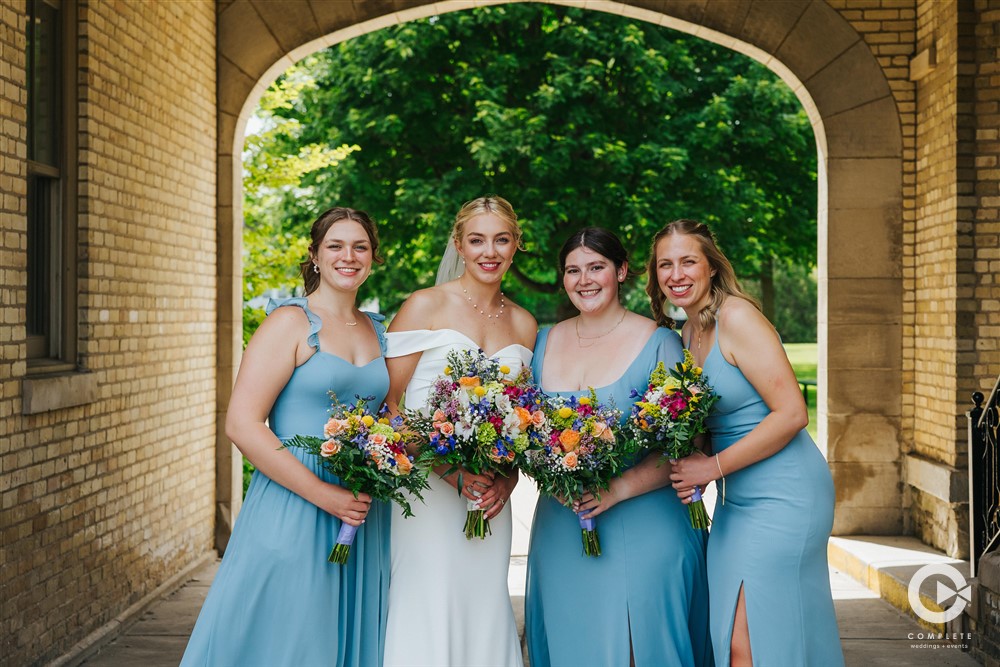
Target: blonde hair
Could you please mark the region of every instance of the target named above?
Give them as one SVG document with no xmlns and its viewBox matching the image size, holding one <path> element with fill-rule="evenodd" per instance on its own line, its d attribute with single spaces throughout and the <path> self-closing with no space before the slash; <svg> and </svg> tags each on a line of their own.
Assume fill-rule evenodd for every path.
<svg viewBox="0 0 1000 667">
<path fill-rule="evenodd" d="M 664 238 L 673 234 L 680 234 L 694 237 L 699 243 L 702 251 L 714 273 L 711 279 L 710 303 L 698 313 L 699 324 L 703 330 L 714 325 L 720 308 L 725 300 L 730 296 L 746 300 L 760 310 L 760 305 L 756 300 L 742 289 L 730 262 L 718 247 L 714 235 L 704 223 L 688 219 L 678 219 L 667 224 L 654 236 L 647 268 L 647 282 L 645 290 L 650 300 L 650 305 L 654 320 L 661 326 L 673 327 L 673 321 L 666 315 L 665 308 L 666 297 L 658 283 L 656 271 L 656 246 Z"/>
<path fill-rule="evenodd" d="M 484 214 L 491 214 L 496 216 L 506 223 L 514 237 L 515 245 L 518 249 L 523 249 L 521 244 L 522 232 L 517 216 L 509 202 L 500 196 L 494 195 L 489 195 L 474 199 L 463 204 L 456 216 L 452 231 L 452 240 L 460 245 L 462 240 L 466 223 L 476 216 Z"/>
</svg>

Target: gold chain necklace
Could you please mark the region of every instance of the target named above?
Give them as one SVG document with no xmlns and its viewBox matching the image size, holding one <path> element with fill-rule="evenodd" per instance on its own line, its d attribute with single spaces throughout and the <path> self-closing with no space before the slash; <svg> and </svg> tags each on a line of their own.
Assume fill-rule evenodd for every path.
<svg viewBox="0 0 1000 667">
<path fill-rule="evenodd" d="M 578 345 L 582 348 L 591 347 L 596 344 L 594 343 L 587 345 L 582 344 L 584 340 L 597 340 L 610 334 L 618 328 L 623 321 L 628 312 L 627 309 L 623 309 L 622 315 L 616 324 L 607 331 L 597 336 L 582 336 L 580 332 L 579 325 L 580 318 L 578 317 L 575 322 L 576 335 L 578 339 Z"/>
<path fill-rule="evenodd" d="M 333 317 L 334 321 L 339 321 L 348 326 L 352 327 L 358 324 L 357 320 L 355 315 L 355 320 L 349 321 L 343 320 L 337 317 Z M 311 307 L 315 310 L 327 310 L 328 314 L 333 316 L 333 312 L 325 308 L 319 307 Z"/>
<path fill-rule="evenodd" d="M 505 302 L 503 291 L 500 292 L 500 303 L 499 312 L 495 314 L 489 314 L 478 307 L 478 304 L 474 303 L 466 288 L 460 284 L 462 291 L 470 305 L 479 312 L 480 315 L 484 316 L 488 319 L 494 318 L 499 319 L 504 314 Z"/>
</svg>

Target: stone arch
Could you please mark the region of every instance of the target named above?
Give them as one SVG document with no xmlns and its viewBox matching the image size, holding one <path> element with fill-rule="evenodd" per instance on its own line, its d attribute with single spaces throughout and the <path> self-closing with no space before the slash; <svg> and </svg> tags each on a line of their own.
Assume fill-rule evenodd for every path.
<svg viewBox="0 0 1000 667">
<path fill-rule="evenodd" d="M 882 68 L 857 31 L 828 3 L 808 0 L 745 0 L 723 3 L 692 2 L 687 0 L 588 0 L 583 6 L 675 28 L 747 54 L 779 74 L 797 94 L 813 123 L 819 155 L 818 206 L 820 277 L 819 337 L 820 439 L 825 445 L 837 488 L 836 533 L 899 534 L 903 529 L 903 505 L 900 473 L 902 396 L 902 271 L 903 149 L 899 111 Z M 219 293 L 217 490 L 217 546 L 224 548 L 240 500 L 240 461 L 222 428 L 241 349 L 241 155 L 247 119 L 268 85 L 283 71 L 306 55 L 349 38 L 401 22 L 503 0 L 366 0 L 361 2 L 220 0 L 218 4 L 218 149 Z M 576 6 L 571 0 L 550 0 Z"/>
</svg>

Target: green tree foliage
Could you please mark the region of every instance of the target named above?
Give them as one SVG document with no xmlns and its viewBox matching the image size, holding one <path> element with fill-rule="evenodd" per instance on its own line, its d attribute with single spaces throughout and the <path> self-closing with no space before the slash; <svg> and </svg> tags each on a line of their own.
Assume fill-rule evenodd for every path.
<svg viewBox="0 0 1000 667">
<path fill-rule="evenodd" d="M 549 5 L 511 4 L 457 12 L 401 24 L 349 40 L 305 59 L 284 75 L 264 96 L 255 133 L 246 146 L 248 250 L 261 254 L 245 269 L 250 296 L 262 285 L 294 284 L 309 222 L 331 204 L 367 209 L 379 222 L 387 264 L 369 278 L 361 298 L 376 296 L 389 313 L 415 288 L 430 285 L 454 215 L 462 202 L 490 192 L 510 199 L 525 225 L 525 244 L 505 288 L 512 299 L 531 308 L 543 321 L 553 319 L 561 300 L 555 266 L 559 246 L 576 228 L 601 225 L 620 233 L 638 263 L 645 261 L 653 233 L 672 218 L 693 217 L 710 223 L 741 276 L 768 278 L 775 256 L 812 266 L 816 257 L 815 147 L 810 124 L 791 90 L 770 71 L 742 54 L 665 28 L 604 13 Z M 634 283 L 628 302 L 641 304 L 641 286 Z"/>
<path fill-rule="evenodd" d="M 774 323 L 785 343 L 808 343 L 817 341 L 817 320 L 816 316 L 818 304 L 815 273 L 810 268 L 791 263 L 786 263 L 775 271 L 775 286 L 780 298 L 776 300 Z"/>
</svg>

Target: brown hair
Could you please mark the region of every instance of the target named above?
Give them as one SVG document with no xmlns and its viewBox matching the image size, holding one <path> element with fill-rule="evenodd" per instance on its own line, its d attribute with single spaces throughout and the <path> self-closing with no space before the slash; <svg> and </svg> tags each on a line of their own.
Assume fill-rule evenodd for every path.
<svg viewBox="0 0 1000 667">
<path fill-rule="evenodd" d="M 714 235 L 704 223 L 688 219 L 678 219 L 667 224 L 653 238 L 649 260 L 647 266 L 647 282 L 645 290 L 650 300 L 650 305 L 653 317 L 659 325 L 673 327 L 673 320 L 666 315 L 665 308 L 666 297 L 658 283 L 656 272 L 656 246 L 662 239 L 672 234 L 681 234 L 691 236 L 698 240 L 702 251 L 714 273 L 711 279 L 710 296 L 710 303 L 697 314 L 701 328 L 708 328 L 714 325 L 721 305 L 730 296 L 744 299 L 760 309 L 759 303 L 742 289 L 730 262 L 718 247 Z"/>
<path fill-rule="evenodd" d="M 579 230 L 566 240 L 558 253 L 558 266 L 560 275 L 565 273 L 567 256 L 578 248 L 586 248 L 607 258 L 612 262 L 617 272 L 623 266 L 627 266 L 626 280 L 634 274 L 628 257 L 628 253 L 618 236 L 609 230 L 600 227 L 590 226 Z M 621 283 L 618 287 L 618 297 L 622 297 Z"/>
<path fill-rule="evenodd" d="M 379 242 L 376 224 L 366 212 L 346 207 L 333 207 L 321 214 L 312 225 L 310 234 L 309 257 L 304 261 L 300 263 L 300 269 L 303 279 L 306 295 L 313 293 L 318 287 L 320 283 L 320 275 L 314 271 L 313 262 L 320 245 L 331 227 L 336 223 L 346 219 L 359 223 L 364 229 L 371 244 L 373 261 L 378 264 L 382 264 L 385 260 L 378 254 Z"/>
<path fill-rule="evenodd" d="M 465 224 L 474 217 L 484 214 L 493 214 L 505 222 L 514 236 L 515 246 L 519 249 L 523 249 L 521 244 L 522 236 L 522 231 L 516 214 L 508 201 L 498 195 L 489 195 L 474 199 L 463 204 L 456 216 L 451 236 L 454 242 L 461 244 Z"/>
</svg>

